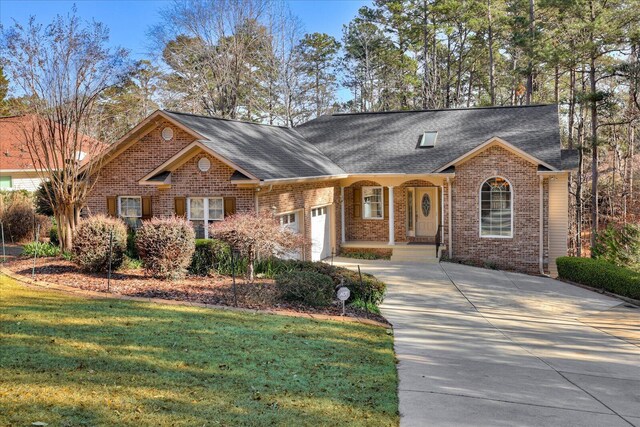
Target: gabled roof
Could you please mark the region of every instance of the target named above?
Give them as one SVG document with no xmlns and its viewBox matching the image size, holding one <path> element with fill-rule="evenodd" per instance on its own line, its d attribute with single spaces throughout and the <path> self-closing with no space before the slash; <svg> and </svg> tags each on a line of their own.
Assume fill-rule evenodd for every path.
<svg viewBox="0 0 640 427">
<path fill-rule="evenodd" d="M 375 113 L 336 114 L 315 119 L 296 128 L 303 137 L 348 173 L 433 173 L 493 138 L 497 137 L 555 169 L 562 168 L 558 113 L 556 105 L 537 105 L 535 106 L 495 107 Z M 416 149 L 419 137 L 428 131 L 438 131 L 436 147 Z"/>
<path fill-rule="evenodd" d="M 163 111 L 165 115 L 186 127 L 196 132 L 203 137 L 199 142 L 237 166 L 263 181 L 297 178 L 346 175 L 344 171 L 315 147 L 307 142 L 296 130 L 284 127 L 272 126 L 169 111 Z"/>
</svg>

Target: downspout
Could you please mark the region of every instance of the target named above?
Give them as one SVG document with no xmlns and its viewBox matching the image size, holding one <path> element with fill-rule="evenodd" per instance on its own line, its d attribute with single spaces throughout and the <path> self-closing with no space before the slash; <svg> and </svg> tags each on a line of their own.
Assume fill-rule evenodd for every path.
<svg viewBox="0 0 640 427">
<path fill-rule="evenodd" d="M 539 195 L 540 199 L 539 204 L 539 266 L 541 275 L 545 275 L 544 268 L 544 210 L 544 185 L 543 187 L 544 177 L 540 175 L 539 191 Z"/>
<path fill-rule="evenodd" d="M 451 181 L 450 177 L 447 177 L 448 199 L 448 213 L 447 211 L 448 217 L 448 248 L 449 258 L 451 259 L 453 258 L 452 237 L 452 190 Z"/>
<path fill-rule="evenodd" d="M 254 205 L 255 213 L 257 214 L 259 211 L 259 200 L 258 193 L 261 189 L 259 187 L 255 189 L 254 194 Z"/>
</svg>

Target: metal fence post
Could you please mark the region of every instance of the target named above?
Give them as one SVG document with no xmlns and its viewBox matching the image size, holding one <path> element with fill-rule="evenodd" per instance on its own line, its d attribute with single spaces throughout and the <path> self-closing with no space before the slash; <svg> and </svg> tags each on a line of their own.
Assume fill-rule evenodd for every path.
<svg viewBox="0 0 640 427">
<path fill-rule="evenodd" d="M 3 262 L 6 262 L 6 253 L 5 244 L 4 227 L 2 222 L 0 222 L 0 231 L 2 243 L 2 248 Z"/>
<path fill-rule="evenodd" d="M 113 236 L 113 228 L 111 228 L 110 233 L 109 245 L 108 266 L 108 277 L 107 288 L 107 292 L 110 292 L 110 284 L 112 268 L 112 256 Z"/>
<path fill-rule="evenodd" d="M 232 249 L 231 252 L 232 274 L 232 283 L 234 298 L 234 306 L 238 307 L 237 306 L 237 297 L 236 280 L 236 276 L 235 272 L 236 268 L 236 262 L 237 260 L 235 254 L 235 250 Z"/>
<path fill-rule="evenodd" d="M 35 276 L 35 272 L 36 260 L 39 248 L 38 247 L 39 233 L 40 229 L 40 225 L 37 225 L 35 233 L 35 241 L 34 246 L 35 246 L 33 263 L 32 270 L 32 280 Z"/>
</svg>

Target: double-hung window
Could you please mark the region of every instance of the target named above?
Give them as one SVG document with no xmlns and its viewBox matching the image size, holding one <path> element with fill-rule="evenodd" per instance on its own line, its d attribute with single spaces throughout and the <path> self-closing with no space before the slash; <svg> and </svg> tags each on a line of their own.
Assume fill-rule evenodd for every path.
<svg viewBox="0 0 640 427">
<path fill-rule="evenodd" d="M 363 219 L 383 219 L 383 187 L 362 187 Z"/>
<path fill-rule="evenodd" d="M 484 182 L 481 188 L 480 225 L 480 233 L 481 237 L 489 237 L 508 238 L 513 236 L 513 195 L 511 185 L 506 179 L 499 177 L 495 177 L 489 179 Z"/>
<path fill-rule="evenodd" d="M 211 197 L 209 198 L 201 197 L 188 198 L 187 211 L 188 209 L 188 218 L 192 224 L 197 238 L 208 238 L 209 235 L 208 230 L 209 225 L 215 221 L 220 221 L 224 219 L 224 202 L 222 197 Z"/>
<path fill-rule="evenodd" d="M 142 213 L 142 198 L 138 196 L 120 196 L 118 200 L 118 214 L 125 222 L 129 227 L 135 229 L 139 227 L 141 223 Z"/>
</svg>

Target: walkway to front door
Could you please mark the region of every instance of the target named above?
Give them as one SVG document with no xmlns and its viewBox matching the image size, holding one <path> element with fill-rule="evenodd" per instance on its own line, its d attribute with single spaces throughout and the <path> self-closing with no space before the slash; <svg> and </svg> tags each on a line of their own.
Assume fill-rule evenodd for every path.
<svg viewBox="0 0 640 427">
<path fill-rule="evenodd" d="M 621 301 L 551 279 L 477 268 L 448 263 L 432 264 L 406 264 L 375 261 L 358 261 L 364 271 L 374 274 L 390 285 L 382 311 L 394 326 L 395 348 L 398 359 L 400 409 L 402 426 L 640 426 L 640 309 L 627 308 Z M 354 267 L 353 260 L 343 259 L 337 264 Z"/>
</svg>

